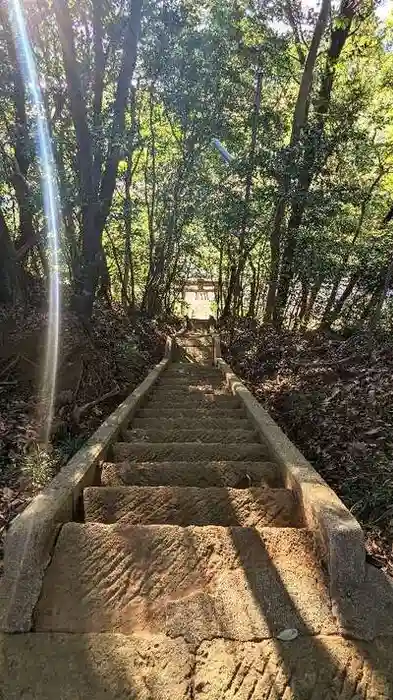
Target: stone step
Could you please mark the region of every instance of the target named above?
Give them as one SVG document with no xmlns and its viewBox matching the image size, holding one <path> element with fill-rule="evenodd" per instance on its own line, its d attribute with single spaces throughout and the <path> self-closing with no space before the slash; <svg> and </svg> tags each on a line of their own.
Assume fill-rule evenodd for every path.
<svg viewBox="0 0 393 700">
<path fill-rule="evenodd" d="M 202 418 L 208 419 L 210 416 L 215 419 L 225 419 L 226 417 L 234 419 L 245 417 L 245 412 L 242 406 L 236 405 L 231 408 L 223 408 L 213 403 L 202 406 L 196 406 L 190 407 L 185 404 L 179 405 L 177 408 L 176 405 L 154 407 L 150 404 L 138 411 L 136 415 L 137 418 L 180 418 L 182 417 L 191 418 L 195 416 L 196 421 Z"/>
<path fill-rule="evenodd" d="M 143 633 L 132 636 L 113 633 L 95 634 L 29 633 L 0 637 L 1 649 L 0 661 L 1 697 L 6 700 L 183 700 L 192 696 L 194 656 L 185 641 L 167 638 L 163 635 L 153 635 L 146 638 Z"/>
<path fill-rule="evenodd" d="M 34 630 L 38 632 L 116 632 L 129 634 L 142 629 L 145 636 L 163 633 L 172 638 L 184 637 L 186 641 L 198 644 L 203 640 L 219 637 L 245 641 L 273 637 L 286 628 L 295 628 L 300 635 L 333 634 L 337 631 L 323 570 L 316 557 L 313 536 L 308 530 L 287 528 L 265 528 L 185 527 L 165 525 L 137 526 L 67 523 L 61 529 L 50 564 L 46 570 L 40 597 L 35 609 Z"/>
<path fill-rule="evenodd" d="M 177 462 L 186 461 L 190 462 L 211 460 L 216 461 L 261 461 L 268 456 L 267 448 L 261 443 L 197 443 L 193 442 L 189 443 L 138 443 L 118 442 L 112 446 L 114 461 L 121 461 L 125 459 L 138 462 L 149 461 L 173 461 Z"/>
<path fill-rule="evenodd" d="M 187 362 L 172 362 L 165 371 L 163 376 L 167 377 L 172 376 L 192 376 L 197 377 L 204 376 L 221 377 L 223 376 L 220 370 L 211 365 L 210 368 L 205 366 L 199 366 L 198 364 Z"/>
<path fill-rule="evenodd" d="M 132 429 L 140 429 L 168 431 L 182 429 L 182 430 L 199 429 L 245 430 L 252 429 L 252 425 L 250 421 L 243 417 L 236 418 L 228 417 L 221 417 L 214 414 L 207 417 L 204 413 L 199 418 L 194 412 L 189 416 L 180 415 L 180 416 L 175 415 L 171 417 L 164 416 L 158 417 L 137 417 L 132 420 L 131 425 Z"/>
<path fill-rule="evenodd" d="M 174 351 L 176 360 L 185 360 L 191 363 L 197 363 L 201 366 L 211 367 L 213 362 L 212 350 L 209 348 L 204 349 L 195 347 L 189 347 L 185 348 L 176 348 Z"/>
<path fill-rule="evenodd" d="M 218 390 L 223 390 L 227 388 L 224 379 L 221 377 L 205 377 L 195 378 L 182 376 L 178 377 L 165 377 L 165 376 L 156 383 L 156 388 L 165 389 L 168 391 L 185 390 L 188 388 L 191 391 L 202 391 L 204 390 L 210 392 Z"/>
<path fill-rule="evenodd" d="M 123 486 L 130 485 L 153 486 L 189 486 L 206 487 L 210 486 L 223 487 L 230 487 L 238 489 L 265 485 L 282 486 L 282 478 L 278 466 L 271 462 L 223 461 L 179 462 L 124 462 L 119 463 L 103 463 L 101 474 L 101 483 L 105 486 Z"/>
<path fill-rule="evenodd" d="M 300 525 L 297 505 L 292 492 L 287 489 L 256 488 L 238 489 L 211 487 L 206 488 L 162 486 L 158 487 L 130 486 L 132 487 L 87 487 L 83 494 L 85 522 L 116 523 L 123 525 L 145 525 L 162 524 L 188 526 L 193 525 L 206 526 L 210 525 L 256 527 L 296 527 Z"/>
<path fill-rule="evenodd" d="M 190 429 L 181 427 L 168 429 L 163 426 L 159 429 L 135 428 L 132 425 L 132 429 L 123 431 L 123 439 L 128 442 L 171 443 L 179 442 L 190 443 L 223 443 L 227 442 L 246 443 L 258 442 L 258 434 L 256 430 L 237 428 L 229 429 L 229 430 L 196 426 Z"/>
<path fill-rule="evenodd" d="M 168 395 L 173 399 L 184 401 L 187 397 L 194 398 L 207 397 L 211 400 L 211 396 L 218 397 L 233 397 L 233 395 L 226 386 L 215 387 L 207 385 L 193 386 L 188 383 L 183 384 L 176 384 L 170 388 L 157 384 L 150 395 L 156 399 L 165 399 Z"/>
<path fill-rule="evenodd" d="M 233 395 L 223 394 L 214 394 L 175 392 L 170 393 L 155 391 L 151 396 L 149 402 L 145 405 L 151 408 L 156 407 L 179 406 L 180 410 L 183 407 L 195 408 L 200 407 L 210 407 L 224 409 L 236 408 L 239 404 L 239 399 Z"/>
<path fill-rule="evenodd" d="M 171 639 L 161 635 L 144 636 L 143 632 L 127 635 L 113 633 L 83 634 L 43 633 L 5 635 L 1 640 L 0 673 L 4 700 L 183 700 L 310 700 L 388 700 L 393 698 L 393 638 L 379 638 L 377 642 L 352 641 L 336 635 L 321 637 L 299 637 L 294 643 L 271 639 L 243 642 L 219 638 L 204 641 L 195 651 L 183 638 Z"/>
<path fill-rule="evenodd" d="M 178 347 L 183 348 L 195 347 L 202 348 L 209 348 L 211 351 L 213 342 L 211 336 L 203 336 L 193 335 L 195 336 L 190 336 L 177 339 L 177 343 Z"/>
</svg>

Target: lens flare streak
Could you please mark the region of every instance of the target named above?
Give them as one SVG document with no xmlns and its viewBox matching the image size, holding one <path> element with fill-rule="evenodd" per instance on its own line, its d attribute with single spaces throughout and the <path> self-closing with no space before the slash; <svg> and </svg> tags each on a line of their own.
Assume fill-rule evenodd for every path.
<svg viewBox="0 0 393 700">
<path fill-rule="evenodd" d="M 54 409 L 55 390 L 58 360 L 60 313 L 59 237 L 60 233 L 60 207 L 55 164 L 44 103 L 33 52 L 29 38 L 22 6 L 19 0 L 8 0 L 9 14 L 21 71 L 32 108 L 32 114 L 35 125 L 38 157 L 40 169 L 47 234 L 50 279 L 49 280 L 49 308 L 47 338 L 40 399 L 40 414 L 43 443 L 48 444 Z"/>
</svg>

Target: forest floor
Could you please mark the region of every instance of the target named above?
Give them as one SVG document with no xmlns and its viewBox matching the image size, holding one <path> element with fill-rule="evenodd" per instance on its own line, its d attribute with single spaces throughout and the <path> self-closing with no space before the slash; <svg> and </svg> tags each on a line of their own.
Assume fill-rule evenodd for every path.
<svg viewBox="0 0 393 700">
<path fill-rule="evenodd" d="M 47 314 L 36 309 L 0 308 L 0 575 L 5 534 L 13 518 L 25 508 L 30 501 L 80 447 L 105 418 L 144 378 L 152 366 L 162 359 L 167 334 L 174 331 L 175 322 L 157 323 L 140 315 L 126 316 L 120 307 L 109 308 L 101 304 L 96 308 L 91 325 L 86 329 L 70 311 L 62 315 L 59 365 L 54 418 L 48 448 L 43 447 L 40 433 L 39 406 L 40 387 L 45 353 Z"/>
<path fill-rule="evenodd" d="M 331 334 L 279 331 L 244 319 L 232 321 L 221 331 L 224 356 L 291 439 L 338 494 L 364 528 L 369 561 L 393 576 L 393 346 L 391 337 L 370 337 L 361 333 L 345 338 Z"/>
<path fill-rule="evenodd" d="M 345 338 L 319 333 L 279 332 L 270 327 L 261 327 L 254 322 L 238 319 L 227 324 L 221 332 L 225 357 L 287 434 L 340 496 L 365 529 L 368 554 L 372 562 L 393 576 L 393 370 L 393 343 L 388 337 L 369 338 L 362 333 Z M 159 324 L 140 316 L 127 317 L 120 308 L 99 305 L 88 330 L 69 312 L 63 314 L 55 414 L 48 449 L 41 447 L 38 413 L 39 390 L 46 335 L 46 312 L 0 309 L 0 576 L 3 539 L 12 520 L 79 448 L 104 419 L 144 377 L 152 366 L 162 358 L 166 334 L 175 331 L 175 320 Z"/>
</svg>

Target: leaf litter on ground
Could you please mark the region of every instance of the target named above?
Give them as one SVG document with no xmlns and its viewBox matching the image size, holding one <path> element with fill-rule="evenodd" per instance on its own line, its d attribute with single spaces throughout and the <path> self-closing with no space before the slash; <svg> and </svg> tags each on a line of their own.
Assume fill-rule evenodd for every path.
<svg viewBox="0 0 393 700">
<path fill-rule="evenodd" d="M 224 356 L 294 443 L 334 489 L 364 528 L 369 561 L 393 577 L 393 343 L 387 334 L 371 338 L 365 333 L 355 333 L 344 338 L 335 333 L 280 331 L 271 326 L 262 326 L 248 319 L 230 319 L 221 330 Z"/>
</svg>

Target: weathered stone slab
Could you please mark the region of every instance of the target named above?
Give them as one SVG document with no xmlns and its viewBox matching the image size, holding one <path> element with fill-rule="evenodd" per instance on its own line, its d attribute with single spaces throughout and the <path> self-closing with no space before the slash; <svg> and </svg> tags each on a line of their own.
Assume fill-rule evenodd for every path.
<svg viewBox="0 0 393 700">
<path fill-rule="evenodd" d="M 334 633 L 337 629 L 332 614 L 323 571 L 314 555 L 312 535 L 303 529 L 266 528 L 259 531 L 249 528 L 155 526 L 130 526 L 68 523 L 62 528 L 51 563 L 46 573 L 41 596 L 35 612 L 35 627 L 36 631 L 89 632 L 115 631 L 130 634 L 143 630 L 147 634 L 167 633 L 171 638 L 183 637 L 188 641 L 198 643 L 204 639 L 220 636 L 243 640 L 276 636 L 284 627 L 296 627 L 300 634 Z"/>
<path fill-rule="evenodd" d="M 335 636 L 300 637 L 291 642 L 270 641 L 241 643 L 219 639 L 202 643 L 197 652 L 194 685 L 196 700 L 273 700 L 390 700 L 393 696 L 393 639 L 379 639 L 374 644 L 358 643 Z"/>
<path fill-rule="evenodd" d="M 267 455 L 267 448 L 260 443 L 199 443 L 195 442 L 181 443 L 147 443 L 142 442 L 138 443 L 118 442 L 113 445 L 113 456 L 115 460 L 122 461 L 126 459 L 137 462 L 148 461 L 187 461 L 191 462 L 211 460 L 216 461 L 238 460 L 243 461 L 262 461 Z"/>
<path fill-rule="evenodd" d="M 193 664 L 193 655 L 184 640 L 174 640 L 159 636 L 143 636 L 133 637 L 116 634 L 40 634 L 0 635 L 0 696 L 6 700 L 134 700 L 183 700 L 190 695 Z"/>
<path fill-rule="evenodd" d="M 107 524 L 137 525 L 162 524 L 187 526 L 192 525 L 210 525 L 256 527 L 295 527 L 299 525 L 298 508 L 291 491 L 284 489 L 257 488 L 243 489 L 218 488 L 212 487 L 206 488 L 163 486 L 145 487 L 141 486 L 109 488 L 109 487 L 88 487 L 84 492 L 84 513 L 86 522 L 99 522 Z"/>
<path fill-rule="evenodd" d="M 162 486 L 168 485 L 177 486 L 196 486 L 200 487 L 219 486 L 237 488 L 259 487 L 264 485 L 275 486 L 282 486 L 281 474 L 276 465 L 270 462 L 220 461 L 205 461 L 203 462 L 149 462 L 140 463 L 132 462 L 104 463 L 102 468 L 101 483 L 105 486 L 125 486 L 129 485 Z"/>
</svg>

